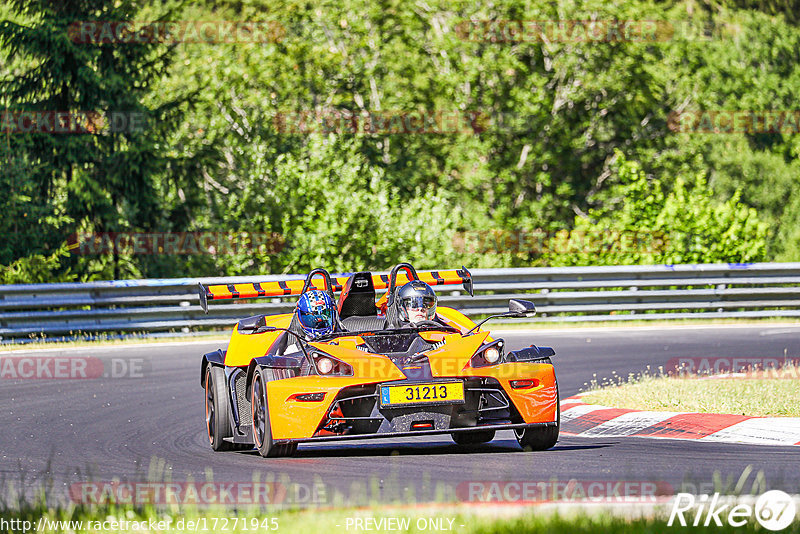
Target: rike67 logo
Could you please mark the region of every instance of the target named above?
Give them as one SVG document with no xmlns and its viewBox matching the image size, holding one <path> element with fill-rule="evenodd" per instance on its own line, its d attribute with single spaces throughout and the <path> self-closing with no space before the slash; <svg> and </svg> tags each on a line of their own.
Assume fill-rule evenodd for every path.
<svg viewBox="0 0 800 534">
<path fill-rule="evenodd" d="M 690 524 L 695 527 L 701 525 L 707 527 L 713 524 L 720 527 L 725 523 L 733 527 L 741 527 L 754 519 L 764 528 L 771 531 L 780 531 L 791 525 L 795 518 L 796 512 L 796 504 L 791 496 L 781 490 L 771 490 L 761 495 L 753 504 L 740 502 L 733 498 L 721 498 L 719 493 L 714 493 L 709 500 L 709 495 L 696 496 L 688 493 L 678 493 L 675 498 L 667 525 L 672 527 L 675 522 L 684 527 Z"/>
</svg>

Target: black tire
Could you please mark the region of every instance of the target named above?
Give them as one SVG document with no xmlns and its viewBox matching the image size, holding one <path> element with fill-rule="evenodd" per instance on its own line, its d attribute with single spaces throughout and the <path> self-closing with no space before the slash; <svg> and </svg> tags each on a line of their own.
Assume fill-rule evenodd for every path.
<svg viewBox="0 0 800 534">
<path fill-rule="evenodd" d="M 224 370 L 220 367 L 208 365 L 206 369 L 205 379 L 206 407 L 206 419 L 207 433 L 211 447 L 215 451 L 222 451 L 241 450 L 242 446 L 224 440 L 232 436 L 232 415 L 229 394 Z"/>
<path fill-rule="evenodd" d="M 298 444 L 294 443 L 275 444 L 272 438 L 267 397 L 267 383 L 275 379 L 274 373 L 269 369 L 257 368 L 253 375 L 251 387 L 252 429 L 256 448 L 262 457 L 276 457 L 291 456 L 296 450 Z"/>
<path fill-rule="evenodd" d="M 297 443 L 286 443 L 282 444 L 274 445 L 275 453 L 271 457 L 289 457 L 294 455 L 297 449 Z"/>
<path fill-rule="evenodd" d="M 557 443 L 560 429 L 560 399 L 558 393 L 558 387 L 556 383 L 557 401 L 557 418 L 555 426 L 537 427 L 530 427 L 522 429 L 515 429 L 514 432 L 519 444 L 525 451 L 542 451 L 552 448 Z"/>
<path fill-rule="evenodd" d="M 459 445 L 475 445 L 489 442 L 495 438 L 495 430 L 482 430 L 484 431 L 460 432 L 456 432 L 451 434 L 453 441 Z"/>
</svg>

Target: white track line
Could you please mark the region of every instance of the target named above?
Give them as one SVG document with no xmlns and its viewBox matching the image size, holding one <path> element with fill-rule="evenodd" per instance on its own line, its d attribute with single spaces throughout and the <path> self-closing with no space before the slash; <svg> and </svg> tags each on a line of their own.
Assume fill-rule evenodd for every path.
<svg viewBox="0 0 800 534">
<path fill-rule="evenodd" d="M 668 412 L 638 411 L 621 415 L 579 434 L 580 436 L 587 436 L 621 437 L 635 434 L 647 428 L 681 413 L 682 412 Z"/>
<path fill-rule="evenodd" d="M 800 443 L 800 418 L 790 418 L 754 418 L 743 421 L 718 431 L 701 439 L 702 441 L 727 442 L 733 442 L 753 444 L 794 445 Z"/>
<path fill-rule="evenodd" d="M 604 409 L 608 409 L 608 407 L 599 405 L 582 405 L 573 407 L 568 410 L 562 410 L 561 417 L 562 422 L 572 420 L 594 411 Z"/>
</svg>

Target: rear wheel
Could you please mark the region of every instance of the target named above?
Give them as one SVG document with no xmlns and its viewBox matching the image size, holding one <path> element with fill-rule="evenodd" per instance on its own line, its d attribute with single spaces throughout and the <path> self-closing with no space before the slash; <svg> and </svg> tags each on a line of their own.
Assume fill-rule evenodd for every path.
<svg viewBox="0 0 800 534">
<path fill-rule="evenodd" d="M 486 443 L 495 438 L 495 430 L 484 430 L 483 431 L 461 432 L 455 432 L 451 434 L 453 441 L 459 445 L 472 445 Z"/>
<path fill-rule="evenodd" d="M 274 457 L 291 456 L 296 450 L 298 444 L 294 443 L 275 444 L 272 438 L 269 416 L 267 389 L 267 383 L 275 378 L 272 371 L 268 369 L 257 368 L 254 374 L 251 386 L 252 425 L 255 447 L 263 457 Z"/>
<path fill-rule="evenodd" d="M 213 451 L 222 451 L 241 450 L 242 446 L 224 440 L 232 436 L 232 415 L 226 378 L 224 368 L 208 365 L 206 369 L 205 384 L 206 401 L 205 406 L 207 433 Z"/>
</svg>

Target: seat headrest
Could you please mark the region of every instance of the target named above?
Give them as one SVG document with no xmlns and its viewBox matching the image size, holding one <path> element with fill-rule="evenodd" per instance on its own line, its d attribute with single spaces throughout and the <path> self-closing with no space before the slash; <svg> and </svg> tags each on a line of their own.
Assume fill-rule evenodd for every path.
<svg viewBox="0 0 800 534">
<path fill-rule="evenodd" d="M 371 272 L 359 272 L 353 274 L 347 281 L 339 297 L 338 306 L 339 315 L 341 319 L 352 316 L 358 316 L 377 315 L 377 308 L 375 305 L 375 290 Z"/>
</svg>

